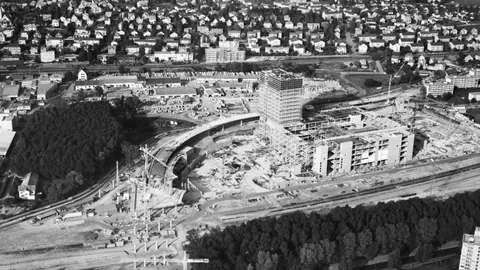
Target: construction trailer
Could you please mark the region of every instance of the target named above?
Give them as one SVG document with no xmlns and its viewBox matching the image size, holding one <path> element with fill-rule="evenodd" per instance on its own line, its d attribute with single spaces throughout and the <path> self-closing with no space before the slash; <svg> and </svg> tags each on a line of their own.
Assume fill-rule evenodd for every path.
<svg viewBox="0 0 480 270">
<path fill-rule="evenodd" d="M 69 213 L 65 214 L 62 218 L 63 221 L 76 219 L 80 218 L 84 217 L 83 216 L 82 212 L 72 212 L 74 213 Z"/>
</svg>

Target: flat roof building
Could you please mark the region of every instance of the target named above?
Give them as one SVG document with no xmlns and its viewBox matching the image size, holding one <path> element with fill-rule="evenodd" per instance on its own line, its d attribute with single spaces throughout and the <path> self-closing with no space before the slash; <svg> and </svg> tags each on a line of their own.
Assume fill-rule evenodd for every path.
<svg viewBox="0 0 480 270">
<path fill-rule="evenodd" d="M 14 100 L 18 98 L 20 89 L 20 85 L 16 84 L 12 84 L 8 85 L 5 85 L 1 94 L 1 98 L 5 100 Z"/>
<path fill-rule="evenodd" d="M 474 234 L 464 234 L 462 240 L 462 247 L 460 261 L 459 266 L 459 270 L 475 270 L 480 269 L 480 263 L 479 265 L 480 255 L 480 227 L 476 227 Z"/>
<path fill-rule="evenodd" d="M 0 157 L 5 157 L 12 143 L 15 136 L 16 132 L 12 131 L 2 130 L 0 130 Z"/>
<path fill-rule="evenodd" d="M 271 119 L 260 121 L 258 134 L 261 138 L 265 138 L 280 164 L 291 167 L 293 173 L 299 173 L 308 168 L 323 176 L 359 171 L 377 166 L 403 163 L 411 160 L 413 156 L 414 134 L 408 131 L 408 127 L 402 125 L 394 121 L 354 107 L 346 107 L 346 108 L 327 110 L 320 112 L 313 121 L 292 123 L 287 125 L 282 125 Z"/>
<path fill-rule="evenodd" d="M 282 125 L 302 121 L 302 108 L 303 102 L 302 98 L 303 94 L 303 78 L 292 73 L 279 69 L 275 70 L 267 71 L 261 73 L 260 80 L 259 95 L 260 107 L 260 111 L 263 117 Z"/>
<path fill-rule="evenodd" d="M 158 98 L 180 97 L 188 97 L 186 96 L 192 97 L 198 94 L 195 88 L 189 87 L 166 87 L 164 88 L 155 88 L 155 96 Z"/>
<path fill-rule="evenodd" d="M 208 48 L 206 49 L 205 50 L 205 54 L 206 62 L 209 63 L 217 63 L 236 62 L 240 62 L 245 60 L 245 51 L 232 48 Z"/>
</svg>

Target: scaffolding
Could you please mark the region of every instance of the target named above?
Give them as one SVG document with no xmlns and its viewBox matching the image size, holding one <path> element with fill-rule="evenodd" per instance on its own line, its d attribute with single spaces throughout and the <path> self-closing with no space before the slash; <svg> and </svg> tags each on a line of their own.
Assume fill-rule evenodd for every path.
<svg viewBox="0 0 480 270">
<path fill-rule="evenodd" d="M 291 166 L 314 166 L 316 171 L 323 175 L 354 171 L 361 171 L 379 165 L 394 164 L 410 160 L 413 146 L 412 133 L 408 132 L 404 126 L 390 119 L 378 116 L 374 113 L 355 108 L 348 107 L 346 108 L 323 111 L 311 122 L 299 122 L 286 125 L 281 125 L 263 116 L 260 120 L 257 135 L 267 142 L 279 163 Z M 399 145 L 398 149 L 389 145 Z M 318 162 L 325 163 L 315 167 Z M 317 153 L 320 157 L 316 157 Z"/>
</svg>

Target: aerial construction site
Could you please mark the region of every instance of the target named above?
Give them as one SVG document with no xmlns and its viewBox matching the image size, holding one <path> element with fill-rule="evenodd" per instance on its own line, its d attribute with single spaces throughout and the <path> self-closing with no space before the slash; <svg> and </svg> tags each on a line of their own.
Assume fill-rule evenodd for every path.
<svg viewBox="0 0 480 270">
<path fill-rule="evenodd" d="M 374 204 L 381 201 L 400 200 L 414 196 L 423 197 L 445 197 L 461 191 L 474 189 L 480 157 L 477 153 L 480 140 L 477 135 L 480 127 L 454 109 L 436 101 L 422 98 L 419 89 L 412 89 L 385 96 L 376 96 L 349 103 L 341 104 L 337 108 L 317 111 L 306 111 L 300 97 L 304 95 L 302 77 L 281 70 L 265 71 L 260 78 L 259 99 L 259 112 L 218 119 L 182 133 L 159 137 L 140 148 L 141 156 L 133 170 L 118 168 L 104 185 L 95 190 L 95 200 L 87 196 L 44 209 L 37 216 L 13 221 L 0 232 L 2 242 L 0 268 L 7 265 L 9 269 L 58 268 L 81 269 L 94 267 L 98 269 L 130 269 L 156 267 L 161 264 L 166 269 L 188 268 L 191 263 L 209 263 L 206 258 L 189 258 L 183 251 L 187 230 L 194 228 L 206 232 L 211 227 L 224 226 L 267 215 L 277 215 L 297 210 L 310 211 L 324 211 L 340 205 Z"/>
</svg>

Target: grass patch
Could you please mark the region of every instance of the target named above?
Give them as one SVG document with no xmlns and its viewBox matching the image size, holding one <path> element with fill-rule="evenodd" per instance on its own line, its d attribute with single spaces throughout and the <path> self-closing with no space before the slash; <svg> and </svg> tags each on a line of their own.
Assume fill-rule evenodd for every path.
<svg viewBox="0 0 480 270">
<path fill-rule="evenodd" d="M 475 123 L 479 124 L 480 122 L 480 108 L 475 108 L 473 109 L 467 109 L 467 114 L 466 112 L 467 117 L 469 117 L 474 120 Z"/>
<path fill-rule="evenodd" d="M 385 74 L 373 74 L 370 73 L 366 74 L 353 74 L 345 75 L 345 78 L 356 86 L 366 90 L 367 94 L 371 94 L 389 90 L 388 89 L 388 86 L 389 76 Z M 377 87 L 365 87 L 364 84 L 365 80 L 369 78 L 373 79 L 382 83 L 381 89 L 377 89 Z"/>
</svg>

